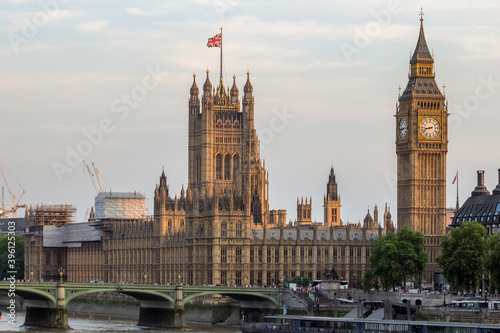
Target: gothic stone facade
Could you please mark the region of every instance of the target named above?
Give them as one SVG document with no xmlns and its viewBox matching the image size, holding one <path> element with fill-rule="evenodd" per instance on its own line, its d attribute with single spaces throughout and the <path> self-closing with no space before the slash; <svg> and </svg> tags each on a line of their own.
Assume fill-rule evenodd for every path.
<svg viewBox="0 0 500 333">
<path fill-rule="evenodd" d="M 40 253 L 30 258 L 25 270 L 28 277 L 31 269 L 35 280 L 55 279 L 57 267 L 63 267 L 65 280 L 76 282 L 87 282 L 92 280 L 157 283 L 170 283 L 238 285 L 277 285 L 282 281 L 297 276 L 306 276 L 312 279 L 322 279 L 323 270 L 335 265 L 340 277 L 354 283 L 367 268 L 370 246 L 374 239 L 383 233 L 394 230 L 390 212 L 386 204 L 383 229 L 378 222 L 378 208 L 374 209 L 374 218 L 368 213 L 363 223 L 344 225 L 340 218 L 340 198 L 333 168 L 330 172 L 324 202 L 324 223 L 316 223 L 311 220 L 312 200 L 297 200 L 297 221 L 286 224 L 286 210 L 270 210 L 268 200 L 269 187 L 267 173 L 260 157 L 257 135 L 254 126 L 254 96 L 248 73 L 241 104 L 234 77 L 232 88 L 226 90 L 221 78 L 217 89 L 213 89 L 207 72 L 201 99 L 194 77 L 189 100 L 189 176 L 187 189 L 182 188 L 180 195 L 170 195 L 165 172 L 161 174 L 159 183 L 154 191 L 154 217 L 149 219 L 113 219 L 95 220 L 85 223 L 67 223 L 55 230 L 49 223 L 37 225 L 36 232 L 27 233 L 26 245 L 27 253 Z M 50 266 L 50 270 L 41 267 Z"/>
</svg>

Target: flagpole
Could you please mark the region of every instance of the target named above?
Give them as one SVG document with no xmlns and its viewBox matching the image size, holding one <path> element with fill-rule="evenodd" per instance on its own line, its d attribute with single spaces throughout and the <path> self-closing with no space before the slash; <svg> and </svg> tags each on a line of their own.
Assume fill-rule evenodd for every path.
<svg viewBox="0 0 500 333">
<path fill-rule="evenodd" d="M 220 71 L 220 78 L 222 81 L 222 45 L 223 47 L 222 38 L 222 32 L 223 28 L 221 26 L 220 30 L 221 28 L 221 41 L 220 46 L 221 44 L 220 51 L 220 60 L 221 64 Z"/>
</svg>

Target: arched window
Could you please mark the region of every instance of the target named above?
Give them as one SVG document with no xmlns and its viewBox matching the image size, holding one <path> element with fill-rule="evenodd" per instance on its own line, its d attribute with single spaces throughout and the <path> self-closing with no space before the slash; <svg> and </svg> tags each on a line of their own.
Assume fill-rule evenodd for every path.
<svg viewBox="0 0 500 333">
<path fill-rule="evenodd" d="M 239 158 L 238 154 L 235 154 L 233 157 L 233 179 L 235 178 L 238 173 L 239 169 Z"/>
<path fill-rule="evenodd" d="M 236 237 L 242 237 L 242 222 L 240 221 L 239 220 L 236 224 Z"/>
<path fill-rule="evenodd" d="M 227 222 L 225 221 L 224 220 L 221 224 L 221 237 L 227 237 Z"/>
<path fill-rule="evenodd" d="M 218 180 L 222 179 L 222 158 L 220 154 L 219 153 L 216 157 L 216 179 Z"/>
<path fill-rule="evenodd" d="M 181 220 L 180 227 L 182 229 L 184 229 L 184 220 Z"/>
<path fill-rule="evenodd" d="M 230 163 L 231 158 L 228 153 L 227 155 L 226 153 L 224 160 L 224 179 L 226 180 L 230 180 L 231 178 L 231 173 L 230 175 L 231 170 Z"/>
</svg>

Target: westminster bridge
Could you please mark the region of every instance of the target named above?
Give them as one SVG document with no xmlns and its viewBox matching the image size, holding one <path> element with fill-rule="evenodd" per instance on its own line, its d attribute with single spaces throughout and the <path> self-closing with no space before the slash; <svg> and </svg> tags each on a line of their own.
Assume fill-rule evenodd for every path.
<svg viewBox="0 0 500 333">
<path fill-rule="evenodd" d="M 91 283 L 58 283 L 16 282 L 14 286 L 8 281 L 0 281 L 0 291 L 13 292 L 25 300 L 26 308 L 25 326 L 32 326 L 50 328 L 69 328 L 67 314 L 67 304 L 77 297 L 93 293 L 112 292 L 128 295 L 140 301 L 140 310 L 138 326 L 161 328 L 167 327 L 176 328 L 186 328 L 185 312 L 184 307 L 187 302 L 196 298 L 209 295 L 219 295 L 228 296 L 240 302 L 241 308 L 275 309 L 281 306 L 282 290 L 277 288 L 226 287 L 214 286 L 153 285 Z"/>
</svg>

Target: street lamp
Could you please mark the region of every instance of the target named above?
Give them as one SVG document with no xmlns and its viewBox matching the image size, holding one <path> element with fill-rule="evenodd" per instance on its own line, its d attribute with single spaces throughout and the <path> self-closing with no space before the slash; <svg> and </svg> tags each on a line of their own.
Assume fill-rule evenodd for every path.
<svg viewBox="0 0 500 333">
<path fill-rule="evenodd" d="M 284 278 L 282 274 L 280 277 L 280 287 L 283 287 L 283 282 Z"/>
<path fill-rule="evenodd" d="M 181 283 L 181 279 L 182 275 L 180 271 L 178 274 L 178 285 L 182 284 Z"/>
<path fill-rule="evenodd" d="M 244 279 L 244 285 L 247 286 L 248 275 L 245 273 L 243 277 Z"/>
<path fill-rule="evenodd" d="M 147 282 L 147 273 L 144 273 L 144 284 L 148 283 Z"/>
<path fill-rule="evenodd" d="M 60 276 L 60 283 L 63 283 L 63 275 L 65 271 L 64 270 L 61 266 L 59 270 L 58 271 L 58 272 Z"/>
<path fill-rule="evenodd" d="M 31 266 L 30 272 L 31 278 L 31 282 L 33 282 L 33 278 L 35 269 L 32 267 Z"/>
</svg>

